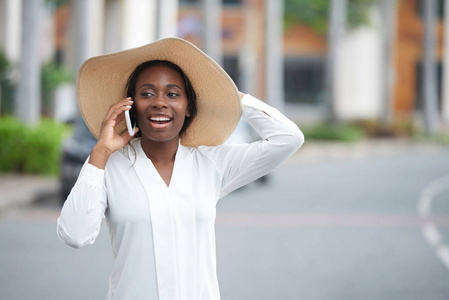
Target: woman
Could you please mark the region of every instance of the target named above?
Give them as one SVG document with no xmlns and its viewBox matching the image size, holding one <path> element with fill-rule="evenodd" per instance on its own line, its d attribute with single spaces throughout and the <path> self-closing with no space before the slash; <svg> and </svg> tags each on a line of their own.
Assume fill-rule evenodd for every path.
<svg viewBox="0 0 449 300">
<path fill-rule="evenodd" d="M 186 299 L 220 299 L 216 270 L 214 225 L 217 201 L 232 191 L 268 173 L 287 159 L 302 145 L 304 137 L 297 126 L 272 107 L 250 96 L 239 93 L 229 76 L 211 59 L 190 43 L 171 37 L 140 48 L 90 59 L 81 67 L 78 79 L 78 99 L 81 112 L 87 124 L 98 140 L 62 210 L 58 223 L 58 236 L 68 245 L 77 248 L 94 243 L 104 217 L 107 221 L 115 260 L 107 299 L 160 299 L 165 300 Z M 241 115 L 261 134 L 263 140 L 249 144 L 233 145 L 223 144 L 237 124 Z M 137 122 L 138 132 L 134 138 L 124 131 L 123 119 L 125 110 L 130 110 Z M 124 87 L 123 78 L 127 78 L 127 99 L 117 86 Z M 99 115 L 106 115 L 101 122 Z"/>
</svg>

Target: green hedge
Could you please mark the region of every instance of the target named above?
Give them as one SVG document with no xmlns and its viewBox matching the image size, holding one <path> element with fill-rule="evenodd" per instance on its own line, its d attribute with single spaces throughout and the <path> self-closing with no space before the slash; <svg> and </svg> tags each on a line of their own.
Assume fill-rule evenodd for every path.
<svg viewBox="0 0 449 300">
<path fill-rule="evenodd" d="M 356 141 L 360 140 L 364 138 L 364 131 L 360 127 L 351 125 L 332 125 L 322 123 L 324 124 L 320 124 L 309 126 L 300 127 L 303 132 L 305 136 L 306 140 L 319 140 L 340 141 L 349 142 Z"/>
<path fill-rule="evenodd" d="M 29 127 L 23 123 L 11 117 L 1 117 L 0 122 L 0 172 L 23 172 L 27 173 L 55 175 L 59 173 L 60 167 L 60 157 L 62 141 L 69 134 L 70 130 L 70 126 L 44 119 L 35 127 Z"/>
</svg>

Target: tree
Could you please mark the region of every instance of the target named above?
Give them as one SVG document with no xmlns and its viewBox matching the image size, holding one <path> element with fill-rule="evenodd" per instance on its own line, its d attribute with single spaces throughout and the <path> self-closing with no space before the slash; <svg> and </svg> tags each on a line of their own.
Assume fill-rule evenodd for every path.
<svg viewBox="0 0 449 300">
<path fill-rule="evenodd" d="M 287 28 L 299 23 L 305 24 L 311 27 L 317 32 L 323 35 L 327 34 L 329 13 L 332 1 L 328 0 L 285 0 L 285 9 L 284 22 Z M 361 25 L 369 24 L 369 12 L 372 7 L 378 0 L 347 0 L 347 24 L 349 28 L 355 28 Z"/>
</svg>

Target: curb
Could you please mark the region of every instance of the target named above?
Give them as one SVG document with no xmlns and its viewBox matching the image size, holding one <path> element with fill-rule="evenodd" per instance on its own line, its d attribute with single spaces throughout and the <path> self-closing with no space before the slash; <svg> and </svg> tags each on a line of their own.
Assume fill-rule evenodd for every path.
<svg viewBox="0 0 449 300">
<path fill-rule="evenodd" d="M 8 210 L 24 206 L 53 197 L 58 195 L 60 186 L 58 178 L 54 177 L 46 177 L 33 175 L 13 174 L 0 174 L 0 214 L 2 214 Z"/>
<path fill-rule="evenodd" d="M 409 139 L 369 139 L 361 141 L 352 142 L 306 141 L 304 144 L 289 160 L 290 163 L 300 163 L 337 160 L 342 159 L 361 159 L 372 156 L 400 155 L 400 154 L 413 152 L 416 153 L 437 153 L 445 151 L 449 151 L 449 145 L 433 142 L 418 141 Z"/>
</svg>

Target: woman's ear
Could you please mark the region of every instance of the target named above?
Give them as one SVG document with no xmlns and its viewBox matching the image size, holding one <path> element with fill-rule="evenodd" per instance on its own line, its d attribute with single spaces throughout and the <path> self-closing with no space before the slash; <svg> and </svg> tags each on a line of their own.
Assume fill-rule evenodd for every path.
<svg viewBox="0 0 449 300">
<path fill-rule="evenodd" d="M 187 107 L 185 116 L 188 117 L 190 117 L 190 109 L 191 108 Z"/>
</svg>

